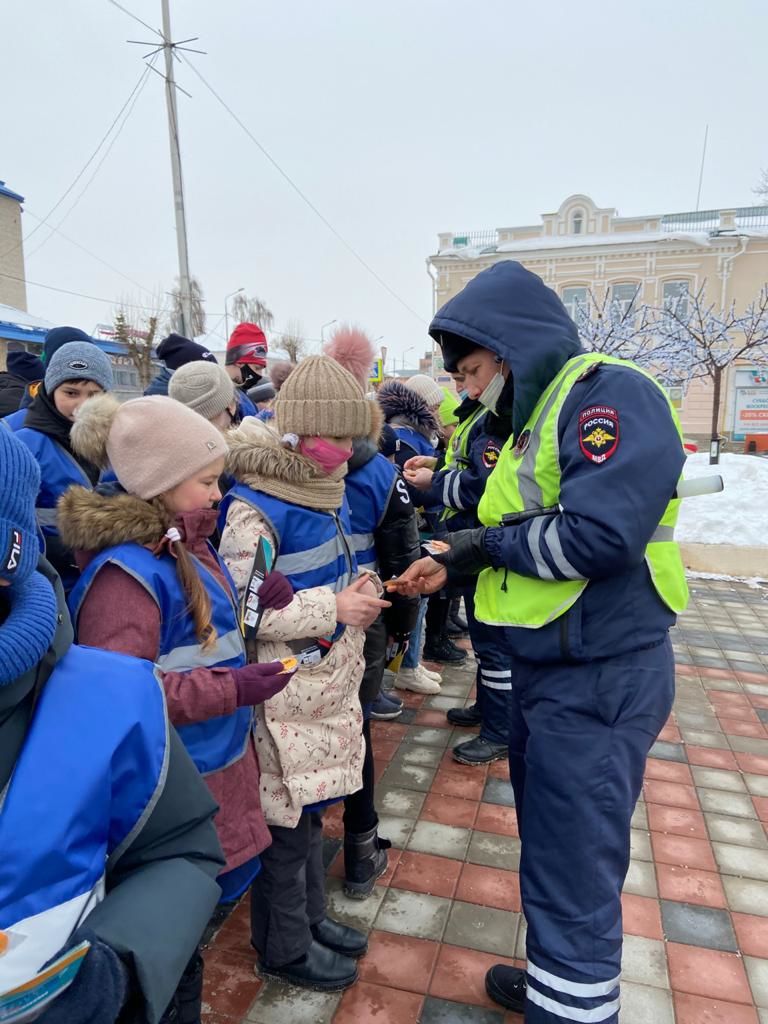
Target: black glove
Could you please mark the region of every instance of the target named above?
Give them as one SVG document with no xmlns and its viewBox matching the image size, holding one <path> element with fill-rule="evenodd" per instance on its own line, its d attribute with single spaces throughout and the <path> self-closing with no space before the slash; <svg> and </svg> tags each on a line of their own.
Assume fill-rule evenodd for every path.
<svg viewBox="0 0 768 1024">
<path fill-rule="evenodd" d="M 68 949 L 87 939 L 91 946 L 72 984 L 43 1013 L 39 1019 L 40 1024 L 115 1024 L 125 1003 L 128 993 L 129 976 L 127 968 L 112 949 L 87 930 L 79 930 L 66 947 L 57 954 L 56 959 Z"/>
<path fill-rule="evenodd" d="M 451 574 L 475 575 L 491 564 L 489 556 L 485 548 L 485 542 L 486 526 L 474 529 L 461 530 L 450 534 L 443 538 L 451 546 L 449 551 L 432 555 L 432 559 L 448 568 Z"/>
</svg>

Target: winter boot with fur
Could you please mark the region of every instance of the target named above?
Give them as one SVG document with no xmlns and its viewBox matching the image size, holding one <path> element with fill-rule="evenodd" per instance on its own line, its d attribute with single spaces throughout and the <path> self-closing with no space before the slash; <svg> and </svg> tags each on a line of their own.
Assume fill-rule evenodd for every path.
<svg viewBox="0 0 768 1024">
<path fill-rule="evenodd" d="M 345 833 L 344 844 L 345 877 L 343 888 L 346 895 L 355 899 L 367 899 L 373 891 L 377 879 L 386 871 L 388 863 L 387 851 L 391 846 L 391 842 L 378 836 L 376 826 L 365 833 Z"/>
</svg>

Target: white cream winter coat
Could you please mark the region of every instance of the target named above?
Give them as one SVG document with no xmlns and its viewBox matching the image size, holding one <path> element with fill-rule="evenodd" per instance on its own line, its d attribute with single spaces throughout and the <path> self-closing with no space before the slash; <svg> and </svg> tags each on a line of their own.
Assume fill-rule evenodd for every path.
<svg viewBox="0 0 768 1024">
<path fill-rule="evenodd" d="M 363 755 L 362 716 L 358 693 L 364 669 L 363 648 L 365 631 L 350 626 L 317 666 L 301 667 L 283 691 L 256 709 L 256 745 L 261 771 L 261 805 L 268 824 L 294 828 L 304 806 L 349 794 L 361 788 Z M 327 636 L 337 628 L 335 595 L 328 587 L 316 587 L 297 593 L 288 608 L 266 611 L 261 619 L 257 649 L 258 662 L 266 662 L 294 654 L 286 641 Z M 278 475 L 290 459 L 289 471 L 293 480 L 297 471 L 296 455 L 281 448 L 274 434 L 249 419 L 229 434 L 230 456 L 228 466 L 238 480 L 256 488 L 256 474 L 263 480 L 266 468 Z M 236 498 L 230 505 L 219 551 L 232 575 L 240 595 L 247 584 L 259 536 L 265 536 L 276 550 L 276 539 L 267 521 L 258 511 Z"/>
</svg>

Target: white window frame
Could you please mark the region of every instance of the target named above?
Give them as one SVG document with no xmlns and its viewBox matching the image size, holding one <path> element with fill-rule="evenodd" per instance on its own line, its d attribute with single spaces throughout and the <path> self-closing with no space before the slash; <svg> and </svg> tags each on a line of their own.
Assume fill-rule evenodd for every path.
<svg viewBox="0 0 768 1024">
<path fill-rule="evenodd" d="M 570 285 L 562 288 L 561 293 L 561 299 L 572 320 L 576 321 L 577 305 L 583 305 L 584 309 L 587 309 L 589 305 L 589 288 L 585 285 Z M 583 292 L 583 298 L 578 297 L 574 294 L 569 296 L 568 293 L 575 293 L 577 292 Z"/>
<path fill-rule="evenodd" d="M 641 282 L 621 281 L 610 283 L 608 293 L 608 304 L 612 311 L 615 311 L 622 317 L 628 314 L 631 310 L 633 306 L 637 303 L 642 290 Z M 618 299 L 614 297 L 614 292 L 616 288 L 632 289 L 632 294 L 631 298 L 626 298 Z"/>
<path fill-rule="evenodd" d="M 670 308 L 673 299 L 683 299 L 683 294 L 679 293 L 675 296 L 667 296 L 665 293 L 668 287 L 674 285 L 678 286 L 683 285 L 685 289 L 685 302 L 677 304 L 676 310 L 679 315 L 684 318 L 687 316 L 689 306 L 688 305 L 691 294 L 691 283 L 688 279 L 678 278 L 671 278 L 661 282 L 662 296 L 662 305 L 665 309 Z"/>
</svg>

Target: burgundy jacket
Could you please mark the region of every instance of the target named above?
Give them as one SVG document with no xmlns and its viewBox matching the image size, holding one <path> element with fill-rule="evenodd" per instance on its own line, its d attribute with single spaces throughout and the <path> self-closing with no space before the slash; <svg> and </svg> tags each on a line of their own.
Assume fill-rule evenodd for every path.
<svg viewBox="0 0 768 1024">
<path fill-rule="evenodd" d="M 138 582 L 117 566 L 107 565 L 98 573 L 89 590 L 79 615 L 77 640 L 82 644 L 156 661 L 160 642 L 160 612 L 153 599 Z M 252 736 L 243 757 L 234 764 L 204 778 L 220 807 L 215 822 L 226 859 L 226 871 L 236 868 L 270 846 L 271 839 L 261 808 L 259 797 L 259 766 Z M 236 707 L 236 686 L 229 669 L 200 668 L 185 672 L 166 672 L 163 678 L 170 720 L 175 725 L 186 725 L 233 712 Z M 212 509 L 180 515 L 176 524 L 188 551 L 201 561 L 224 584 L 220 567 L 206 542 L 215 527 L 217 513 Z M 93 556 L 93 552 L 78 552 L 78 562 L 82 569 Z"/>
</svg>

